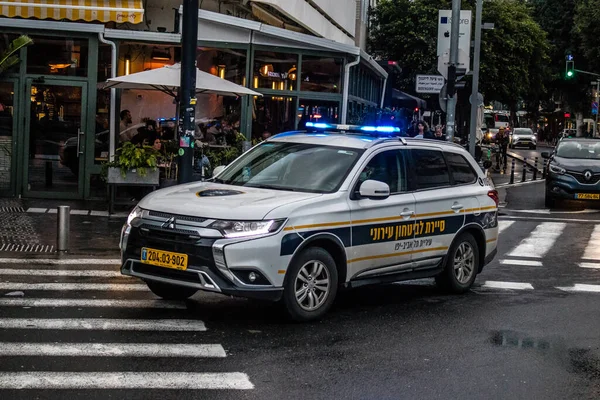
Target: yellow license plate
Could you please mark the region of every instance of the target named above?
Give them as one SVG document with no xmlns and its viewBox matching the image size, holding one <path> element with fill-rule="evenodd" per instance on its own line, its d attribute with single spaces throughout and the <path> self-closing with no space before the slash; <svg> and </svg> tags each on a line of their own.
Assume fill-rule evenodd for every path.
<svg viewBox="0 0 600 400">
<path fill-rule="evenodd" d="M 576 196 L 576 199 L 597 200 L 600 200 L 600 194 L 582 193 L 576 193 L 575 198 Z"/>
<path fill-rule="evenodd" d="M 176 253 L 159 250 L 148 248 L 142 248 L 141 255 L 141 263 L 148 264 L 168 268 L 180 270 L 186 270 L 188 263 L 188 255 L 179 253 Z"/>
</svg>

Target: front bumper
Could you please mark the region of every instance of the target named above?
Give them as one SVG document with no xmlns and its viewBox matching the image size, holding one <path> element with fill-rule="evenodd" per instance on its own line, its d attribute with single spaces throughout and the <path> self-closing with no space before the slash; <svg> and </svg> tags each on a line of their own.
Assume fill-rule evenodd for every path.
<svg viewBox="0 0 600 400">
<path fill-rule="evenodd" d="M 271 284 L 267 273 L 258 268 L 252 269 L 248 267 L 237 270 L 228 268 L 225 260 L 229 250 L 222 244 L 223 240 L 202 238 L 182 230 L 175 231 L 144 223 L 140 220 L 136 220 L 132 224 L 128 234 L 123 240 L 122 249 L 122 261 L 121 274 L 137 277 L 144 280 L 149 280 L 234 296 L 274 301 L 278 301 L 282 297 L 283 287 Z M 184 271 L 149 265 L 141 262 L 141 252 L 144 247 L 151 248 L 188 255 L 188 268 Z M 239 271 L 255 271 L 265 278 L 260 285 L 244 283 L 239 277 Z M 231 251 L 231 259 L 236 260 L 235 252 Z M 226 248 L 224 254 L 214 250 Z M 230 243 L 233 250 L 237 243 Z M 214 253 L 218 255 L 216 261 Z"/>
<path fill-rule="evenodd" d="M 537 146 L 537 141 L 529 139 L 522 138 L 513 139 L 513 140 L 511 144 L 515 147 L 518 146 L 526 146 L 530 147 L 533 146 Z"/>
<path fill-rule="evenodd" d="M 593 184 L 586 184 L 582 183 L 576 178 L 568 173 L 562 175 L 553 173 L 549 171 L 546 180 L 546 195 L 556 198 L 570 200 L 581 200 L 588 201 L 591 199 L 579 199 L 576 194 L 595 194 L 600 195 L 600 181 Z"/>
</svg>

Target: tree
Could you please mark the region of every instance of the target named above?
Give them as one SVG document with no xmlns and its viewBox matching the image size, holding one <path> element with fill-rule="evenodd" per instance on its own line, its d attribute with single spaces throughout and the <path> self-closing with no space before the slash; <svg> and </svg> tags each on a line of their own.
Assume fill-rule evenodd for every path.
<svg viewBox="0 0 600 400">
<path fill-rule="evenodd" d="M 575 12 L 573 19 L 576 33 L 579 40 L 579 49 L 581 53 L 585 58 L 590 69 L 594 72 L 600 73 L 600 43 L 598 39 L 600 36 L 600 26 L 598 22 L 600 19 L 600 0 L 582 0 L 576 5 Z"/>
<path fill-rule="evenodd" d="M 515 0 L 491 0 L 484 3 L 483 14 L 484 22 L 495 22 L 495 30 L 483 32 L 482 45 L 480 86 L 487 102 L 498 101 L 507 104 L 515 111 L 519 100 L 525 100 L 529 103 L 539 102 L 545 91 L 545 83 L 548 73 L 545 67 L 549 63 L 548 53 L 549 47 L 545 32 L 540 27 L 532 18 L 531 11 L 523 1 Z M 437 73 L 437 23 L 438 9 L 451 9 L 451 1 L 441 0 L 381 0 L 372 15 L 372 34 L 370 45 L 373 53 L 382 57 L 398 61 L 403 69 L 403 74 L 397 83 L 400 88 L 413 91 L 415 75 L 420 74 Z M 462 9 L 474 9 L 474 0 L 463 1 Z"/>
<path fill-rule="evenodd" d="M 10 43 L 8 47 L 0 56 L 0 76 L 2 75 L 12 67 L 21 62 L 17 55 L 18 51 L 22 48 L 32 44 L 33 43 L 32 39 L 25 35 L 21 35 Z"/>
</svg>

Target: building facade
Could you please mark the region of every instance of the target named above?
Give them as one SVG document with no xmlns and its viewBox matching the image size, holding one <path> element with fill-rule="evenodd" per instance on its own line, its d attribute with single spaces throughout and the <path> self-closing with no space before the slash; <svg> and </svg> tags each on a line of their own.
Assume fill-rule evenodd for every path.
<svg viewBox="0 0 600 400">
<path fill-rule="evenodd" d="M 0 6 L 0 51 L 21 34 L 28 34 L 35 43 L 20 50 L 21 63 L 0 76 L 0 194 L 23 197 L 90 199 L 105 198 L 106 189 L 101 177 L 102 165 L 115 151 L 123 125 L 134 130 L 145 118 L 162 121 L 164 129 L 174 131 L 176 108 L 173 98 L 156 91 L 104 90 L 101 85 L 109 78 L 174 64 L 180 60 L 181 27 L 181 6 L 178 0 L 109 0 L 93 2 L 86 0 L 54 0 L 43 4 L 32 0 L 19 0 L 20 6 Z M 260 92 L 262 97 L 231 98 L 212 95 L 198 95 L 197 122 L 223 118 L 238 127 L 248 140 L 301 127 L 307 121 L 345 122 L 352 112 L 379 107 L 387 73 L 356 42 L 356 0 L 338 0 L 335 9 L 328 0 L 301 0 L 227 1 L 204 0 L 198 14 L 198 37 L 197 68 Z M 129 111 L 131 121 L 119 118 L 123 111 Z"/>
</svg>

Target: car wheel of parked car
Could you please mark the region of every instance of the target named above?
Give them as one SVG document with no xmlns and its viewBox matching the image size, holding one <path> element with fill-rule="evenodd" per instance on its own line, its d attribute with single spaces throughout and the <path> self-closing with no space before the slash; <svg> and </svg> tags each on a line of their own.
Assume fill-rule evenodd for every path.
<svg viewBox="0 0 600 400">
<path fill-rule="evenodd" d="M 154 281 L 145 281 L 150 290 L 156 295 L 166 300 L 185 300 L 194 295 L 197 291 L 197 289 L 187 287 L 183 286 L 176 286 Z"/>
<path fill-rule="evenodd" d="M 479 266 L 479 249 L 476 241 L 472 234 L 468 233 L 463 233 L 454 242 L 448 254 L 443 272 L 436 277 L 436 283 L 442 288 L 452 293 L 460 294 L 468 291 L 475 281 Z"/>
<path fill-rule="evenodd" d="M 338 274 L 334 258 L 325 250 L 318 247 L 312 247 L 302 251 L 293 261 L 288 270 L 284 286 L 283 303 L 290 317 L 297 321 L 307 321 L 320 318 L 329 310 L 335 299 L 338 287 Z"/>
</svg>

